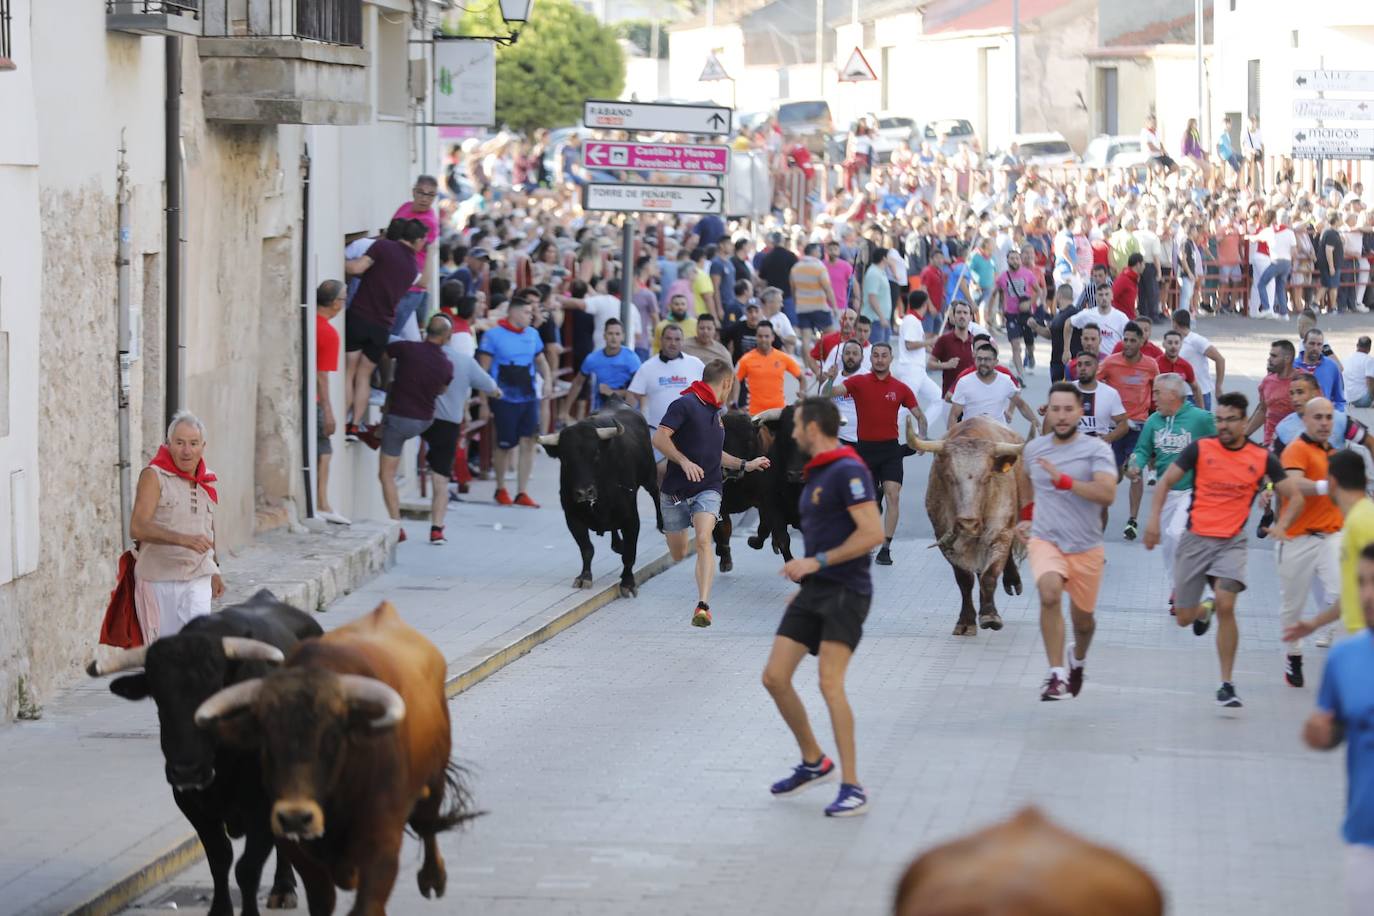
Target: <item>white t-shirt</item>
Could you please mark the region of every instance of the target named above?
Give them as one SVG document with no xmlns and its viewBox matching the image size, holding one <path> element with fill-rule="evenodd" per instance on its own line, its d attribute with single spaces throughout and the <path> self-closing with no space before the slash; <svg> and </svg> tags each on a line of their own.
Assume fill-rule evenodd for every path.
<svg viewBox="0 0 1374 916">
<path fill-rule="evenodd" d="M 657 426 L 668 408 L 691 383 L 703 379 L 704 363 L 694 356 L 683 354 L 676 359 L 666 362 L 657 354 L 641 364 L 627 389 L 632 393 L 647 398 L 643 411 L 650 426 Z"/>
<path fill-rule="evenodd" d="M 1006 422 L 1006 414 L 1013 396 L 1017 394 L 1016 384 L 1004 373 L 994 372 L 992 382 L 984 383 L 975 372 L 961 378 L 956 384 L 951 396 L 951 401 L 963 407 L 963 419 L 975 417 L 987 417 L 1000 422 Z"/>
<path fill-rule="evenodd" d="M 890 279 L 901 287 L 908 284 L 908 268 L 906 260 L 896 248 L 888 250 L 885 263 Z"/>
<path fill-rule="evenodd" d="M 586 313 L 593 318 L 594 324 L 593 334 L 594 350 L 600 350 L 605 348 L 604 331 L 605 322 L 611 318 L 620 318 L 621 301 L 618 297 L 596 294 L 586 296 Z M 638 308 L 632 304 L 629 311 L 630 325 L 626 341 L 631 342 L 637 339 L 640 333 L 641 321 Z"/>
<path fill-rule="evenodd" d="M 1093 391 L 1085 391 L 1079 382 L 1074 383 L 1082 395 L 1084 412 L 1080 420 L 1079 430 L 1089 436 L 1104 437 L 1110 433 L 1115 425 L 1114 417 L 1125 417 L 1126 411 L 1118 392 L 1113 387 L 1098 381 Z"/>
<path fill-rule="evenodd" d="M 1190 332 L 1182 340 L 1179 355 L 1193 368 L 1199 388 L 1204 396 L 1215 392 L 1215 387 L 1211 370 L 1211 363 L 1204 353 L 1212 346 L 1208 339 L 1195 332 Z"/>
<path fill-rule="evenodd" d="M 1266 236 L 1270 251 L 1271 258 L 1275 260 L 1292 260 L 1293 252 L 1297 245 L 1296 237 L 1292 229 L 1287 227 L 1276 229 L 1272 227 L 1261 234 Z"/>
<path fill-rule="evenodd" d="M 827 373 L 834 365 L 841 365 L 841 373 L 843 372 L 841 352 L 844 348 L 845 341 L 833 348 L 826 356 L 822 364 L 822 374 Z M 862 357 L 858 374 L 871 372 L 871 343 L 862 347 Z"/>
<path fill-rule="evenodd" d="M 1140 133 L 1140 143 L 1142 152 L 1150 156 L 1164 155 L 1163 147 L 1158 135 L 1155 131 L 1145 126 Z"/>
<path fill-rule="evenodd" d="M 773 328 L 777 339 L 779 342 L 798 337 L 796 331 L 785 313 L 780 310 L 776 315 L 766 318 Z"/>
<path fill-rule="evenodd" d="M 922 342 L 926 336 L 921 320 L 913 314 L 908 313 L 902 318 L 899 328 L 899 339 L 893 342 L 894 356 L 894 373 L 909 375 L 926 371 L 929 347 L 920 347 L 916 349 L 907 349 L 906 342 Z"/>
<path fill-rule="evenodd" d="M 1131 319 L 1123 312 L 1112 307 L 1105 315 L 1097 308 L 1082 310 L 1070 318 L 1070 322 L 1073 327 L 1081 329 L 1090 324 L 1096 324 L 1101 331 L 1101 354 L 1111 354 L 1117 343 L 1122 341 L 1125 326 Z"/>
<path fill-rule="evenodd" d="M 1369 353 L 1355 351 L 1345 360 L 1344 386 L 1346 397 L 1350 400 L 1355 400 L 1363 397 L 1368 391 L 1366 378 L 1374 378 L 1374 361 Z"/>
<path fill-rule="evenodd" d="M 842 420 L 838 435 L 839 440 L 852 443 L 857 441 L 857 415 L 855 403 L 851 395 L 833 397 Z M 870 370 L 861 367 L 853 376 L 845 376 L 843 371 L 836 377 L 835 384 L 842 384 L 848 378 L 863 374 Z"/>
</svg>

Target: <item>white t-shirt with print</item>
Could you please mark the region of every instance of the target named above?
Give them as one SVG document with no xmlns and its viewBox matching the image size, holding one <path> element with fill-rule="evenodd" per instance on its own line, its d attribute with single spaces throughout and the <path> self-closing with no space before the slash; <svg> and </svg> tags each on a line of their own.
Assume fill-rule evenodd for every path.
<svg viewBox="0 0 1374 916">
<path fill-rule="evenodd" d="M 657 354 L 641 364 L 627 389 L 632 393 L 647 398 L 643 411 L 650 426 L 657 426 L 668 408 L 691 383 L 703 379 L 704 363 L 694 356 L 683 354 L 676 359 L 666 362 Z"/>
<path fill-rule="evenodd" d="M 1079 424 L 1079 430 L 1086 434 L 1099 437 L 1105 437 L 1114 429 L 1116 417 L 1125 417 L 1126 411 L 1118 392 L 1112 387 L 1099 381 L 1093 391 L 1085 391 L 1080 383 L 1074 382 L 1083 399 L 1084 412 Z"/>
<path fill-rule="evenodd" d="M 1101 354 L 1112 354 L 1117 343 L 1123 340 L 1125 326 L 1130 320 L 1126 314 L 1118 309 L 1113 308 L 1104 314 L 1096 307 L 1079 312 L 1069 319 L 1073 327 L 1081 329 L 1090 324 L 1097 325 L 1101 333 Z"/>
</svg>

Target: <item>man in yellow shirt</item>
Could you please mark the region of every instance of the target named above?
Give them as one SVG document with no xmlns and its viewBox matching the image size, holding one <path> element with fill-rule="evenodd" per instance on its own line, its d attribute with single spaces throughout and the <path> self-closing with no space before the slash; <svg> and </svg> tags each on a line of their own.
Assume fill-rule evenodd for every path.
<svg viewBox="0 0 1374 916">
<path fill-rule="evenodd" d="M 784 373 L 789 373 L 801 381 L 802 369 L 790 356 L 774 348 L 775 333 L 770 322 L 760 321 L 756 329 L 756 347 L 741 357 L 736 369 L 737 378 L 748 386 L 748 410 L 752 417 L 764 411 L 785 406 L 784 387 Z"/>
<path fill-rule="evenodd" d="M 1314 617 L 1300 620 L 1284 630 L 1284 640 L 1300 639 L 1339 619 L 1349 633 L 1357 633 L 1366 626 L 1358 595 L 1358 566 L 1360 553 L 1367 545 L 1374 544 L 1374 502 L 1367 496 L 1368 480 L 1362 456 L 1349 450 L 1342 450 L 1331 455 L 1328 460 L 1328 486 L 1331 497 L 1344 515 L 1345 520 L 1340 537 L 1340 600 L 1322 613 Z"/>
<path fill-rule="evenodd" d="M 719 321 L 722 317 L 716 297 L 715 290 L 709 271 L 709 263 L 706 259 L 704 249 L 698 248 L 691 253 L 691 266 L 690 287 L 693 295 L 695 310 L 694 315 L 711 314 Z"/>
<path fill-rule="evenodd" d="M 653 341 L 653 350 L 656 354 L 660 349 L 662 332 L 664 328 L 670 325 L 681 327 L 684 339 L 689 339 L 696 334 L 696 318 L 688 316 L 688 302 L 685 294 L 678 293 L 670 296 L 668 317 L 661 319 L 655 327 Z"/>
</svg>

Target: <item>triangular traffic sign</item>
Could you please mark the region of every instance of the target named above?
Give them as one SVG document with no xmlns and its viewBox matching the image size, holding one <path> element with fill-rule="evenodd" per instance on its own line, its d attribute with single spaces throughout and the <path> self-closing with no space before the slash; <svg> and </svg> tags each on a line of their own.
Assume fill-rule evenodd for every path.
<svg viewBox="0 0 1374 916">
<path fill-rule="evenodd" d="M 699 78 L 699 82 L 728 80 L 730 78 L 715 53 L 710 52 L 702 72 Z"/>
<path fill-rule="evenodd" d="M 842 82 L 851 82 L 872 81 L 878 78 L 863 54 L 860 48 L 856 46 L 853 52 L 844 66 L 840 71 L 838 79 Z"/>
</svg>

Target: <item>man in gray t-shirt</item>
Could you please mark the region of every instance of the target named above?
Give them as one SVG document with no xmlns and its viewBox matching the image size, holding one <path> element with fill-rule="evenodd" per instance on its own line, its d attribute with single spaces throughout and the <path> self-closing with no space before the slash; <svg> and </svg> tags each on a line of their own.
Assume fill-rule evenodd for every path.
<svg viewBox="0 0 1374 916">
<path fill-rule="evenodd" d="M 1117 464 L 1108 444 L 1078 431 L 1083 408 L 1080 393 L 1072 383 L 1060 382 L 1051 386 L 1046 413 L 1047 434 L 1032 440 L 1024 447 L 1018 469 L 1022 511 L 1017 535 L 1027 543 L 1029 561 L 1041 602 L 1041 629 L 1050 669 L 1041 691 L 1041 700 L 1057 700 L 1079 695 L 1084 679 L 1084 662 L 1095 628 L 1093 613 L 1105 561 L 1100 512 L 1115 499 Z M 1065 672 L 1062 595 L 1068 592 L 1075 642 L 1069 654 L 1069 670 Z"/>
</svg>

